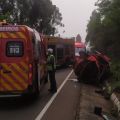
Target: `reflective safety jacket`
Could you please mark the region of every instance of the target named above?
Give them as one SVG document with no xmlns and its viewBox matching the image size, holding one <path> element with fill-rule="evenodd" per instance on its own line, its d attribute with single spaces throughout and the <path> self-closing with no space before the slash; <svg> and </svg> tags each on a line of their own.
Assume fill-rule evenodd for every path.
<svg viewBox="0 0 120 120">
<path fill-rule="evenodd" d="M 50 54 L 49 56 L 48 54 L 47 63 L 47 67 L 48 71 L 52 71 L 56 69 L 55 60 L 55 59 L 54 55 Z"/>
</svg>

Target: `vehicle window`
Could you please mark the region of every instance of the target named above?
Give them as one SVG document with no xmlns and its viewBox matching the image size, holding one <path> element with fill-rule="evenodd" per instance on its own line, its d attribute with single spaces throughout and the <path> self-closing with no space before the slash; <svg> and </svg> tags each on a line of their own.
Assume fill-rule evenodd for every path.
<svg viewBox="0 0 120 120">
<path fill-rule="evenodd" d="M 69 55 L 70 54 L 69 47 L 67 44 L 65 47 L 65 55 Z"/>
<path fill-rule="evenodd" d="M 63 58 L 63 53 L 64 55 L 63 51 L 64 53 L 63 48 L 57 48 L 57 59 L 59 59 Z"/>
<path fill-rule="evenodd" d="M 11 57 L 22 57 L 24 53 L 24 49 L 23 42 L 19 41 L 9 41 L 8 43 L 7 41 L 6 48 L 6 56 Z"/>
</svg>

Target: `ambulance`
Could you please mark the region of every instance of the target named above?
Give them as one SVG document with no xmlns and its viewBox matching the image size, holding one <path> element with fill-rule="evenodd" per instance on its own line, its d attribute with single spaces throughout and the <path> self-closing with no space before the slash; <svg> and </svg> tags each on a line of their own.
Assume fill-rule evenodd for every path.
<svg viewBox="0 0 120 120">
<path fill-rule="evenodd" d="M 39 34 L 36 30 L 24 25 L 15 25 L 1 24 L 0 27 L 0 96 L 20 96 L 26 94 L 39 95 L 39 93 L 44 83 L 44 81 L 47 75 L 46 62 L 46 49 L 44 43 Z"/>
</svg>

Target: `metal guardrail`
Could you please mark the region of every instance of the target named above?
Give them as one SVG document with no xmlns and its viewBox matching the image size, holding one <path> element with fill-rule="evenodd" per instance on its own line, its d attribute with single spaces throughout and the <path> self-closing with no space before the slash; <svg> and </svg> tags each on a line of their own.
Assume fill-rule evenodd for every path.
<svg viewBox="0 0 120 120">
<path fill-rule="evenodd" d="M 117 108 L 118 109 L 118 113 L 120 113 L 120 101 L 114 92 L 113 94 L 112 92 L 111 99 L 112 101 Z"/>
</svg>

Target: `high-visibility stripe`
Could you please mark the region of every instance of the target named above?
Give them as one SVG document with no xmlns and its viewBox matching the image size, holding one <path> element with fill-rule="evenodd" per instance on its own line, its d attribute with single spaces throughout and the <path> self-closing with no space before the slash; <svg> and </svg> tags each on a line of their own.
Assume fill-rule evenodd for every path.
<svg viewBox="0 0 120 120">
<path fill-rule="evenodd" d="M 24 83 L 20 81 L 13 75 L 15 74 L 11 74 L 9 75 L 14 81 L 15 79 L 15 81 L 22 89 L 21 90 L 25 89 L 27 87 L 23 84 Z"/>
<path fill-rule="evenodd" d="M 17 38 L 21 38 L 27 41 L 27 37 L 26 37 L 25 33 L 21 32 L 12 32 L 14 33 L 6 32 L 1 32 L 1 35 L 3 39 L 7 38 L 5 39 L 9 38 L 13 38 L 13 39 Z"/>
<path fill-rule="evenodd" d="M 22 89 L 26 88 L 27 84 L 26 79 L 25 81 L 23 77 L 22 79 L 20 75 L 19 77 L 19 75 L 15 73 L 14 69 L 7 68 L 11 71 L 11 75 L 10 73 L 9 75 L 17 84 L 21 86 L 21 88 L 24 88 Z M 4 66 L 5 66 L 5 65 L 4 64 Z M 23 81 L 24 81 L 24 82 L 23 83 Z"/>
<path fill-rule="evenodd" d="M 13 90 L 10 85 L 6 84 L 7 83 L 3 81 L 5 80 L 2 81 L 1 79 L 1 83 L 4 88 L 2 91 L 12 91 Z"/>
<path fill-rule="evenodd" d="M 18 72 L 21 74 L 18 75 L 22 74 L 20 75 L 23 75 L 25 79 L 28 79 L 28 74 L 25 73 L 19 66 L 19 64 L 13 64 L 11 65 L 15 67 L 14 68 L 18 71 L 20 71 Z"/>
<path fill-rule="evenodd" d="M 4 76 L 4 79 L 1 81 L 4 81 L 4 83 L 1 82 L 2 85 L 3 83 L 4 88 L 5 86 L 8 91 L 22 90 L 22 88 L 20 87 L 21 86 L 12 81 L 11 77 L 9 76 Z M 6 78 L 6 82 L 5 80 Z M 8 82 L 9 80 L 9 84 Z M 10 88 L 11 86 L 11 90 Z M 3 77 L 3 76 L 2 75 L 2 77 Z M 6 87 L 6 85 L 7 85 L 7 86 Z M 15 87 L 12 87 L 13 86 Z"/>
<path fill-rule="evenodd" d="M 16 78 L 20 83 L 24 85 L 24 87 L 26 87 L 28 83 L 27 80 L 28 79 L 26 79 L 22 76 L 23 75 L 19 73 L 21 72 L 17 71 L 12 65 L 12 70 L 14 71 L 13 75 L 15 76 L 13 77 L 17 77 Z"/>
<path fill-rule="evenodd" d="M 1 76 L 1 85 L 3 85 L 6 90 L 11 90 L 15 89 L 16 91 L 16 87 L 11 83 L 10 79 L 7 78 L 5 74 L 2 73 Z"/>
<path fill-rule="evenodd" d="M 7 91 L 9 89 L 7 88 L 6 88 L 2 82 L 2 78 L 3 79 L 1 75 L 1 87 L 0 91 Z"/>
<path fill-rule="evenodd" d="M 12 74 L 11 75 L 7 76 L 9 75 L 2 75 L 3 78 L 4 76 L 4 81 L 3 85 L 8 83 L 9 82 L 8 86 L 9 84 L 9 86 L 13 86 L 15 87 L 11 90 L 23 90 L 24 88 L 25 87 L 21 84 L 19 82 Z M 9 90 L 8 87 L 7 89 Z M 6 78 L 6 82 L 5 80 Z"/>
<path fill-rule="evenodd" d="M 5 32 L 1 33 L 3 34 L 2 38 L 4 38 L 4 36 L 7 36 L 7 38 L 12 38 L 12 37 L 9 32 Z"/>
<path fill-rule="evenodd" d="M 20 86 L 20 81 L 19 83 L 20 78 L 13 72 L 15 71 L 12 71 L 12 70 L 8 68 L 8 66 L 4 64 L 4 66 L 2 63 L 2 66 L 8 70 L 9 69 L 12 73 L 7 75 L 6 73 L 5 76 L 10 78 L 7 79 L 12 81 L 10 82 L 17 87 L 16 88 L 20 88 L 18 86 Z M 20 87 L 21 90 L 23 88 L 21 87 Z M 14 77 L 13 78 L 13 76 L 14 76 Z M 22 82 L 22 84 L 23 84 L 23 83 Z"/>
<path fill-rule="evenodd" d="M 18 34 L 16 35 L 20 37 L 18 38 L 23 38 L 24 40 L 28 40 L 27 39 L 25 34 L 21 32 L 17 32 L 16 34 Z"/>
<path fill-rule="evenodd" d="M 29 33 L 26 31 L 26 28 L 23 32 L 23 29 L 21 32 L 25 37 L 25 38 L 27 41 L 30 37 Z"/>
<path fill-rule="evenodd" d="M 20 27 L 20 32 L 24 34 L 26 37 L 27 32 L 25 27 Z"/>
<path fill-rule="evenodd" d="M 26 80 L 22 74 L 20 74 L 20 72 L 16 70 L 14 66 L 11 67 L 11 68 L 14 72 L 15 77 L 19 78 L 17 79 L 23 82 L 25 84 L 27 84 L 27 78 Z"/>
<path fill-rule="evenodd" d="M 28 71 L 28 63 L 26 62 L 21 62 L 17 64 L 17 66 L 18 64 L 20 68 L 24 70 Z"/>
<path fill-rule="evenodd" d="M 1 34 L 2 38 L 9 38 L 8 34 L 6 32 L 6 34 L 2 32 Z"/>
<path fill-rule="evenodd" d="M 0 91 L 7 91 L 7 89 L 2 85 L 4 84 L 0 84 Z"/>
<path fill-rule="evenodd" d="M 17 38 L 17 36 L 15 32 L 11 32 L 13 33 L 9 33 L 11 39 L 12 38 Z"/>
<path fill-rule="evenodd" d="M 15 83 L 17 82 L 13 81 L 11 77 L 5 74 L 1 74 L 1 78 L 4 78 L 2 79 L 1 80 L 1 84 L 8 90 L 15 90 L 18 89 L 16 88 L 21 89 L 19 85 Z M 13 86 L 14 86 L 14 87 L 13 88 Z"/>
<path fill-rule="evenodd" d="M 21 75 L 17 73 L 16 72 L 13 68 L 10 69 L 7 65 L 3 64 L 5 65 L 1 65 L 7 69 L 9 69 L 12 73 L 9 75 L 5 75 L 10 77 L 10 81 L 11 79 L 14 81 L 11 81 L 14 85 L 16 85 L 16 88 L 23 89 L 25 89 L 27 86 L 27 81 L 26 83 L 25 78 L 21 77 Z"/>
<path fill-rule="evenodd" d="M 26 71 L 28 71 L 28 67 L 27 63 L 23 62 L 20 63 L 22 69 L 26 69 Z"/>
</svg>

